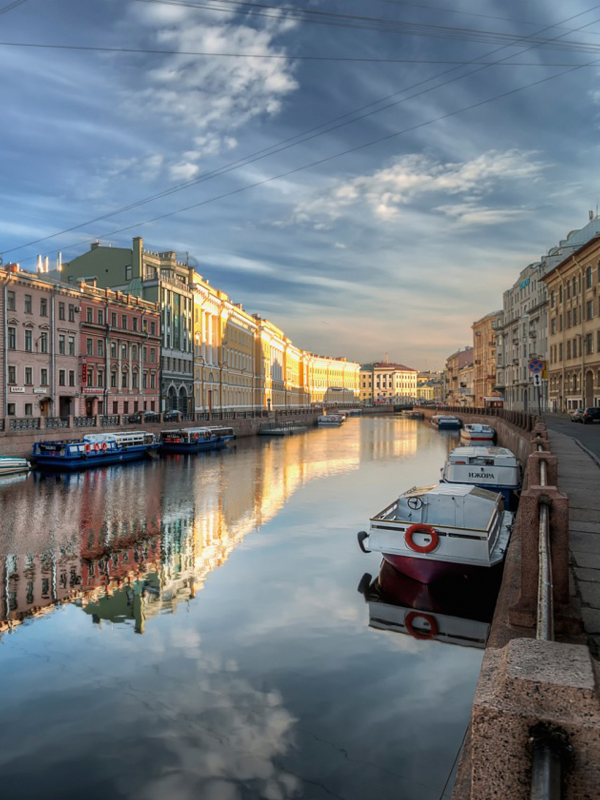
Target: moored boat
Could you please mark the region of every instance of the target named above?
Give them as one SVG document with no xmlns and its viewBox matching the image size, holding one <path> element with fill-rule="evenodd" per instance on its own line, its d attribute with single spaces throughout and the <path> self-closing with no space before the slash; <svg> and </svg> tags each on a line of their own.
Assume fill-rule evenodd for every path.
<svg viewBox="0 0 600 800">
<path fill-rule="evenodd" d="M 344 418 L 339 414 L 329 414 L 318 417 L 317 421 L 317 425 L 322 427 L 331 426 L 339 427 L 344 422 Z"/>
<path fill-rule="evenodd" d="M 206 427 L 201 427 L 162 431 L 159 445 L 161 453 L 174 453 L 178 454 L 193 453 L 222 449 L 226 446 L 228 441 L 235 437 L 234 429 L 225 427 Z"/>
<path fill-rule="evenodd" d="M 158 446 L 155 435 L 144 431 L 134 431 L 130 432 L 115 432 L 96 434 L 88 434 L 78 440 L 56 440 L 35 442 L 31 455 L 35 460 L 36 467 L 41 468 L 63 470 L 76 470 L 122 463 L 139 460 L 149 456 Z"/>
<path fill-rule="evenodd" d="M 435 415 L 431 417 L 431 423 L 439 429 L 446 429 L 457 430 L 461 428 L 462 424 L 461 420 L 459 418 L 449 415 L 441 415 Z"/>
<path fill-rule="evenodd" d="M 522 472 L 520 464 L 516 457 L 509 449 L 500 447 L 485 446 L 463 446 L 455 448 L 451 451 L 442 470 L 441 482 L 445 483 L 458 484 L 469 484 L 501 493 L 504 498 L 506 507 L 511 508 L 514 504 L 522 482 Z"/>
<path fill-rule="evenodd" d="M 31 470 L 31 464 L 26 458 L 9 456 L 0 456 L 0 477 L 22 473 Z"/>
<path fill-rule="evenodd" d="M 488 425 L 484 424 L 465 424 L 460 432 L 461 439 L 463 439 L 469 442 L 475 442 L 479 441 L 486 442 L 494 442 L 496 437 L 496 433 L 495 429 Z"/>
<path fill-rule="evenodd" d="M 514 515 L 505 510 L 502 495 L 470 485 L 442 483 L 437 485 L 410 489 L 370 520 L 369 532 L 362 531 L 357 535 L 362 552 L 381 552 L 385 560 L 401 572 L 422 583 L 430 583 L 455 576 L 485 577 L 493 567 L 502 564 L 507 548 Z"/>
</svg>

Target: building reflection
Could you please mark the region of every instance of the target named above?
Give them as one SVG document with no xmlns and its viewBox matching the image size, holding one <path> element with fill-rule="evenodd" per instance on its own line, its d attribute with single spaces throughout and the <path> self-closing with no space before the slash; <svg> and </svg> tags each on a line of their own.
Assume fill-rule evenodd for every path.
<svg viewBox="0 0 600 800">
<path fill-rule="evenodd" d="M 240 445 L 238 451 L 197 458 L 177 457 L 145 464 L 94 470 L 79 474 L 31 476 L 25 481 L 0 487 L 0 517 L 4 520 L 0 545 L 0 632 L 11 630 L 22 623 L 46 614 L 63 603 L 76 603 L 95 622 L 128 623 L 141 634 L 151 617 L 174 613 L 180 604 L 189 602 L 201 591 L 208 576 L 226 561 L 247 534 L 269 522 L 297 489 L 307 482 L 357 468 L 364 455 L 364 443 L 356 431 L 334 437 L 335 430 L 271 441 Z M 385 457 L 398 450 L 396 443 L 390 452 L 382 446 L 371 447 L 371 458 Z"/>
</svg>

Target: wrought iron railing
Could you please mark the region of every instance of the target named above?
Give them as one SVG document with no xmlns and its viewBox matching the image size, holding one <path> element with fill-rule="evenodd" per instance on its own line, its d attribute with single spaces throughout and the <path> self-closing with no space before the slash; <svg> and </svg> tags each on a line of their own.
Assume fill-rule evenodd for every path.
<svg viewBox="0 0 600 800">
<path fill-rule="evenodd" d="M 120 426 L 120 419 L 119 415 L 104 415 L 100 417 L 100 422 L 102 427 L 116 426 Z"/>
<path fill-rule="evenodd" d="M 9 423 L 9 430 L 23 430 L 40 429 L 40 418 L 26 417 L 24 418 L 10 418 Z"/>
<path fill-rule="evenodd" d="M 74 417 L 74 427 L 96 427 L 97 423 L 95 416 L 78 416 Z"/>
<path fill-rule="evenodd" d="M 49 429 L 64 428 L 69 428 L 69 416 L 66 417 L 48 417 L 44 418 L 44 427 Z"/>
</svg>

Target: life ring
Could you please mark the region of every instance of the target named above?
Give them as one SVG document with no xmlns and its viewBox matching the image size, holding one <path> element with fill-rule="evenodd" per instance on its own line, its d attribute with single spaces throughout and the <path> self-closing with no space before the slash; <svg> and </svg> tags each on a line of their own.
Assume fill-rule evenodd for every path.
<svg viewBox="0 0 600 800">
<path fill-rule="evenodd" d="M 436 619 L 433 615 L 421 612 L 413 611 L 407 613 L 404 619 L 404 624 L 408 633 L 414 638 L 420 640 L 434 639 L 439 633 L 439 627 Z M 429 630 L 420 630 L 414 627 L 413 623 L 415 619 L 424 619 L 429 625 Z"/>
<path fill-rule="evenodd" d="M 405 533 L 405 541 L 407 546 L 412 550 L 419 553 L 429 553 L 435 551 L 439 544 L 439 536 L 436 530 L 430 525 L 419 523 L 415 523 L 408 528 Z M 413 537 L 414 533 L 428 533 L 431 537 L 431 541 L 425 545 L 419 545 L 414 542 Z"/>
<path fill-rule="evenodd" d="M 101 447 L 103 451 L 106 451 L 107 449 L 107 443 L 103 441 Z"/>
<path fill-rule="evenodd" d="M 84 449 L 85 453 L 89 453 L 91 451 L 91 447 L 89 443 L 87 443 L 84 445 Z"/>
<path fill-rule="evenodd" d="M 95 443 L 94 444 L 94 449 L 96 452 L 100 450 L 100 446 L 97 442 Z"/>
</svg>

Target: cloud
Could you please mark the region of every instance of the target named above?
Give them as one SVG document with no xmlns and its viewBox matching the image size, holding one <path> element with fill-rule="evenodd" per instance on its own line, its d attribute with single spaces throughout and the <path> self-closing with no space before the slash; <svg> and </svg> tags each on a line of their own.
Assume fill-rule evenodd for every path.
<svg viewBox="0 0 600 800">
<path fill-rule="evenodd" d="M 409 154 L 396 159 L 391 165 L 367 175 L 363 175 L 344 182 L 337 182 L 327 191 L 317 198 L 304 201 L 297 205 L 287 223 L 308 224 L 316 230 L 331 228 L 336 221 L 347 214 L 349 209 L 359 204 L 366 206 L 376 220 L 385 222 L 395 219 L 403 208 L 417 204 L 424 195 L 452 196 L 469 195 L 462 204 L 438 206 L 445 215 L 463 224 L 494 224 L 504 221 L 521 212 L 514 209 L 498 210 L 478 207 L 478 199 L 509 181 L 534 180 L 542 173 L 543 164 L 535 159 L 535 153 L 513 149 L 502 152 L 493 149 L 469 161 L 444 163 L 422 154 Z"/>
</svg>

